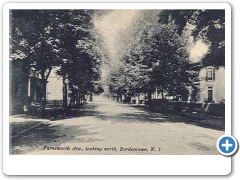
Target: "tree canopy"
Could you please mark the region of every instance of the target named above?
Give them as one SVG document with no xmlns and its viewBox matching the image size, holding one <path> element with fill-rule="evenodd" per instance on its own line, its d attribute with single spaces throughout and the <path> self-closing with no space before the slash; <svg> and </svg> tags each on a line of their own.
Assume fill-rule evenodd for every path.
<svg viewBox="0 0 240 180">
<path fill-rule="evenodd" d="M 129 53 L 125 55 L 122 59 L 123 63 L 119 70 L 115 71 L 111 74 L 110 85 L 110 90 L 118 93 L 125 92 L 132 95 L 155 90 L 157 86 L 161 92 L 167 92 L 172 94 L 170 95 L 181 95 L 186 97 L 187 91 L 186 87 L 190 82 L 189 78 L 191 74 L 188 74 L 187 70 L 188 66 L 188 55 L 186 43 L 186 39 L 177 34 L 175 25 L 165 25 L 159 24 L 147 28 L 140 33 L 140 40 L 132 48 Z"/>
<path fill-rule="evenodd" d="M 10 10 L 10 59 L 12 60 L 25 59 L 28 63 L 28 69 L 34 71 L 38 71 L 41 76 L 42 82 L 46 83 L 51 70 L 56 67 L 56 73 L 68 80 L 72 92 L 74 93 L 76 89 L 82 92 L 94 91 L 97 86 L 100 75 L 101 56 L 101 52 L 93 32 L 92 18 L 94 11 L 92 10 Z"/>
<path fill-rule="evenodd" d="M 225 66 L 225 10 L 163 10 L 152 13 L 145 11 L 139 20 L 133 23 L 134 33 L 127 34 L 124 40 L 119 39 L 125 46 L 118 46 L 123 51 L 117 50 L 118 59 L 111 60 L 111 62 L 117 62 L 116 68 L 114 63 L 110 63 L 109 58 L 114 58 L 107 53 L 108 48 L 95 31 L 93 22 L 95 10 L 10 10 L 10 60 L 25 59 L 28 63 L 27 69 L 40 72 L 41 77 L 46 83 L 51 70 L 56 67 L 57 74 L 67 80 L 73 93 L 100 92 L 102 83 L 100 80 L 102 61 L 106 64 L 111 64 L 110 69 L 110 73 L 107 82 L 110 92 L 114 94 L 126 94 L 130 96 L 152 92 L 157 88 L 162 94 L 163 99 L 164 93 L 174 96 L 180 96 L 186 100 L 188 93 L 188 87 L 192 84 L 192 79 L 196 76 L 196 72 L 191 71 L 191 64 L 189 60 L 189 36 L 193 36 L 195 41 L 200 39 L 209 47 L 207 53 L 201 60 L 198 67 L 211 66 Z M 147 22 L 148 18 L 152 18 L 151 22 Z M 187 29 L 191 34 L 186 33 Z M 126 32 L 118 32 L 123 34 Z"/>
<path fill-rule="evenodd" d="M 191 24 L 194 28 L 193 27 L 192 34 L 195 39 L 203 39 L 205 43 L 209 46 L 209 51 L 202 60 L 202 66 L 209 66 L 209 65 L 217 67 L 221 66 L 225 66 L 225 10 L 162 10 L 159 15 L 159 22 L 166 24 L 175 24 L 178 29 L 178 33 L 181 34 L 186 26 L 187 24 Z"/>
</svg>

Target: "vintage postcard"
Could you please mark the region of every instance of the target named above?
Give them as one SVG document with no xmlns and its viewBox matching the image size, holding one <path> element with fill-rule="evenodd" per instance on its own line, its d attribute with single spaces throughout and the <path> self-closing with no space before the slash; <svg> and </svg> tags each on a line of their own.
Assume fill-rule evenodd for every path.
<svg viewBox="0 0 240 180">
<path fill-rule="evenodd" d="M 231 134 L 231 91 L 231 59 L 229 59 L 231 34 L 226 34 L 226 31 L 231 32 L 230 6 L 226 4 L 211 4 L 207 6 L 203 4 L 190 4 L 187 8 L 182 4 L 147 4 L 102 3 L 56 4 L 51 4 L 47 9 L 41 4 L 30 4 L 26 7 L 20 4 L 6 4 L 4 15 L 7 20 L 7 37 L 8 46 L 4 58 L 9 67 L 9 104 L 8 139 L 8 149 L 7 156 L 12 159 L 19 157 L 31 159 L 42 157 L 29 155 L 45 155 L 50 158 L 54 155 L 76 155 L 67 157 L 84 158 L 99 158 L 106 154 L 106 162 L 111 158 L 143 158 L 163 158 L 164 162 L 176 155 L 185 155 L 176 157 L 189 159 L 185 162 L 192 162 L 188 155 L 194 155 L 198 159 L 195 163 L 199 162 L 201 158 L 209 159 L 212 164 L 223 161 L 230 165 L 229 157 L 224 159 L 216 145 L 219 138 L 226 134 Z M 229 151 L 236 146 L 227 140 L 223 147 Z M 211 172 L 217 174 L 226 173 L 226 168 L 224 172 L 218 169 Z M 207 166 L 200 170 L 207 172 Z"/>
</svg>

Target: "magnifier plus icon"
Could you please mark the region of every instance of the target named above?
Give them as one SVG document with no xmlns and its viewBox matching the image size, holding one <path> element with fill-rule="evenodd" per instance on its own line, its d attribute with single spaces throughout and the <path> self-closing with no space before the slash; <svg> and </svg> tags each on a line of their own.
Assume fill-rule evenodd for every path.
<svg viewBox="0 0 240 180">
<path fill-rule="evenodd" d="M 236 151 L 238 147 L 238 143 L 236 139 L 232 136 L 224 136 L 226 135 L 222 136 L 218 139 L 217 144 L 217 148 L 220 153 L 225 156 L 229 156 L 234 154 Z"/>
<path fill-rule="evenodd" d="M 226 151 L 229 151 L 229 147 L 233 147 L 233 144 L 229 144 L 229 140 L 227 138 L 226 143 L 227 144 L 222 144 L 222 146 L 226 148 Z"/>
</svg>

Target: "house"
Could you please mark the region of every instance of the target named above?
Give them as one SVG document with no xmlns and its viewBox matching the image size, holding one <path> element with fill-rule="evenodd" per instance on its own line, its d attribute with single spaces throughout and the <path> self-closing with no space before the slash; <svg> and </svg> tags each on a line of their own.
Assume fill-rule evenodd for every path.
<svg viewBox="0 0 240 180">
<path fill-rule="evenodd" d="M 225 67 L 222 67 L 216 68 L 212 66 L 207 66 L 209 67 L 203 67 L 199 70 L 198 77 L 194 79 L 194 85 L 196 86 L 191 89 L 191 100 L 193 101 L 202 103 L 207 102 L 214 102 L 216 103 L 223 102 L 225 98 Z"/>
<path fill-rule="evenodd" d="M 28 69 L 27 61 L 26 57 L 21 59 L 20 58 L 16 59 L 10 59 L 9 64 L 10 62 L 10 92 L 9 90 L 10 96 L 10 115 L 15 114 L 24 113 L 24 111 L 29 111 L 29 107 L 36 109 L 40 109 L 43 97 L 46 92 L 46 100 L 47 102 L 46 107 L 63 107 L 63 92 L 65 93 L 66 101 L 66 105 L 73 105 L 73 100 L 75 97 L 75 102 L 80 103 L 80 95 L 74 95 L 73 99 L 73 94 L 69 85 L 69 81 L 68 83 L 66 78 L 63 84 L 63 78 L 57 76 L 54 70 L 50 73 L 47 82 L 46 80 L 42 80 L 38 71 Z M 86 99 L 86 95 L 81 95 L 82 101 Z M 74 88 L 78 89 L 74 85 Z M 44 87 L 46 84 L 46 88 Z"/>
<path fill-rule="evenodd" d="M 197 64 L 192 64 L 192 70 L 196 72 L 197 72 L 197 77 L 193 79 L 193 82 L 194 86 L 192 86 L 188 87 L 189 93 L 188 101 L 190 102 L 205 103 L 210 103 L 208 102 L 215 103 L 224 103 L 225 97 L 225 67 L 219 67 L 217 68 L 212 66 L 202 67 L 200 63 L 195 63 Z M 168 100 L 173 100 L 182 101 L 182 100 L 181 96 L 173 96 L 167 92 L 164 92 L 164 98 Z M 162 95 L 157 91 L 159 91 L 156 87 L 156 91 L 152 93 L 152 99 L 162 99 Z"/>
<path fill-rule="evenodd" d="M 26 103 L 27 105 L 28 99 L 28 82 L 29 72 L 26 68 L 26 61 L 23 59 L 19 59 L 17 60 L 10 60 L 9 62 L 10 68 L 9 70 L 10 74 L 9 94 L 10 100 L 10 104 L 9 111 L 10 109 L 10 114 L 14 114 L 23 112 L 23 108 Z"/>
<path fill-rule="evenodd" d="M 9 87 L 10 99 L 10 114 L 15 114 L 22 113 L 24 112 L 24 108 L 26 105 L 30 105 L 32 103 L 40 103 L 41 101 L 42 93 L 44 93 L 44 89 L 42 81 L 43 80 L 39 78 L 39 74 L 35 71 L 30 71 L 28 68 L 25 57 L 24 59 L 10 59 L 9 64 L 10 62 L 10 83 Z"/>
<path fill-rule="evenodd" d="M 68 78 L 64 78 L 56 74 L 56 72 L 55 70 L 59 67 L 54 67 L 50 74 L 48 78 L 48 81 L 46 89 L 46 96 L 47 106 L 56 107 L 69 106 L 73 106 L 77 104 L 81 104 L 84 99 L 86 99 L 86 96 L 79 92 L 79 88 L 73 84 L 71 88 L 70 85 Z M 65 98 L 64 102 L 67 104 L 63 105 L 63 98 Z M 73 88 L 75 92 L 75 93 L 72 92 Z"/>
<path fill-rule="evenodd" d="M 28 97 L 30 101 L 30 102 L 34 102 L 39 103 L 42 101 L 43 93 L 46 93 L 44 89 L 44 84 L 46 84 L 42 81 L 45 81 L 41 79 L 39 73 L 36 71 L 30 71 L 28 79 Z"/>
<path fill-rule="evenodd" d="M 59 76 L 57 76 L 54 70 L 52 70 L 48 78 L 48 81 L 46 89 L 46 98 L 47 104 L 55 106 L 62 106 L 63 94 L 63 78 Z"/>
</svg>

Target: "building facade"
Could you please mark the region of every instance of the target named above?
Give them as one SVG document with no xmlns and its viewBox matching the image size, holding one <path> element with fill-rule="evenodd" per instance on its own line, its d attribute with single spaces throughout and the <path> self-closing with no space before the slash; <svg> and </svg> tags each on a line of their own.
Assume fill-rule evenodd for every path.
<svg viewBox="0 0 240 180">
<path fill-rule="evenodd" d="M 225 99 L 225 68 L 223 67 L 216 68 L 211 66 L 209 66 L 200 69 L 198 78 L 196 78 L 194 84 L 196 89 L 192 89 L 192 100 L 198 102 L 202 103 L 207 102 L 212 102 L 216 103 L 223 102 Z"/>
<path fill-rule="evenodd" d="M 10 75 L 10 83 L 9 87 L 10 97 L 10 114 L 16 114 L 23 113 L 26 106 L 31 104 L 34 103 L 40 104 L 43 96 L 43 93 L 47 93 L 44 90 L 44 84 L 47 82 L 43 83 L 43 80 L 39 78 L 39 74 L 35 71 L 31 71 L 27 68 L 26 59 L 18 59 L 16 60 L 10 60 L 10 71 L 9 69 Z"/>
<path fill-rule="evenodd" d="M 26 103 L 27 105 L 28 99 L 28 85 L 29 73 L 26 68 L 26 64 L 25 60 L 11 60 L 9 61 L 10 65 L 10 69 L 9 70 L 10 74 L 9 81 L 10 79 L 9 90 L 10 104 L 9 111 L 10 109 L 10 114 L 15 114 L 23 112 L 23 108 Z"/>
<path fill-rule="evenodd" d="M 56 75 L 55 71 L 53 70 L 52 70 L 48 78 L 48 81 L 46 91 L 47 89 L 46 99 L 48 102 L 52 102 L 57 105 L 60 105 L 62 101 L 63 97 L 63 78 Z"/>
</svg>

